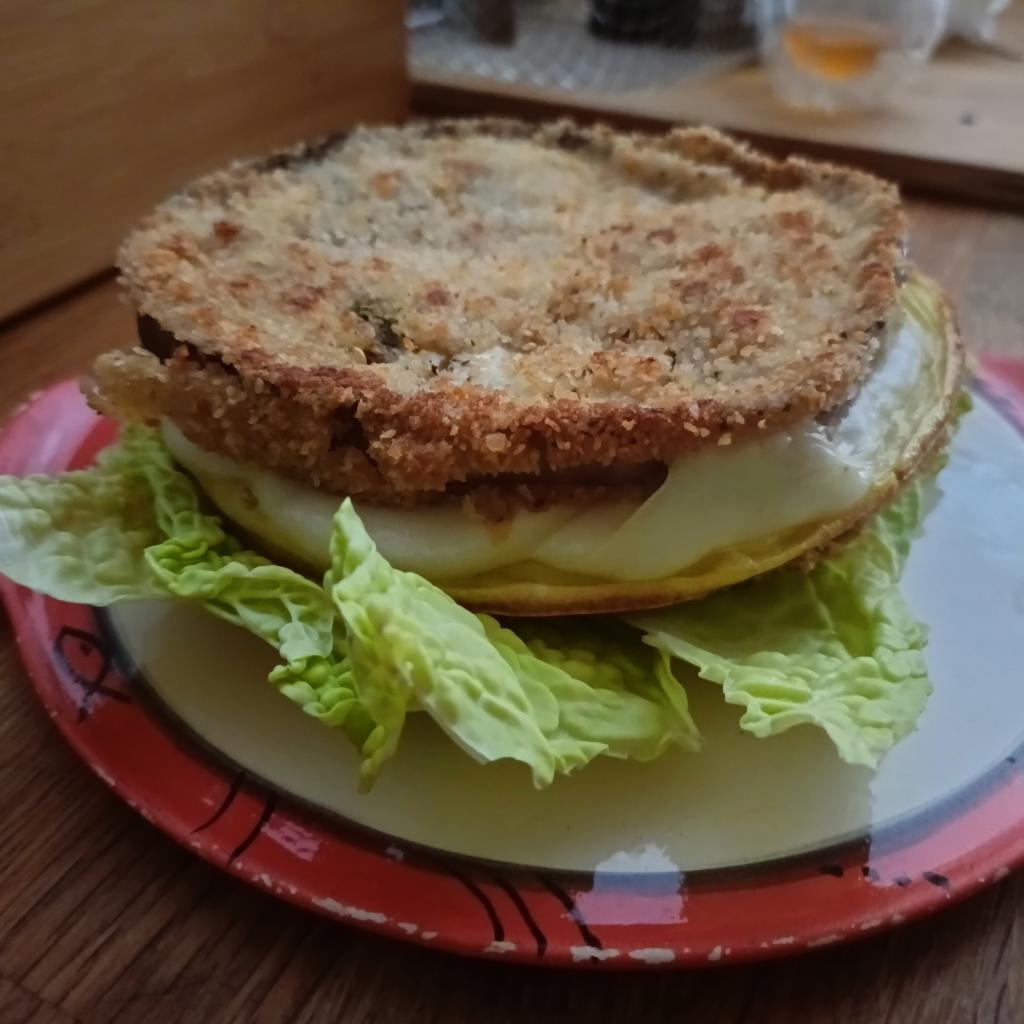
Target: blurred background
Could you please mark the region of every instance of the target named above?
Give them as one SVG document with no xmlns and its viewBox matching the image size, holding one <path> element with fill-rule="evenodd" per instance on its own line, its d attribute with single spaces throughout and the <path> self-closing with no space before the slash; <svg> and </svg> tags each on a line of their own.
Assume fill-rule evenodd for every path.
<svg viewBox="0 0 1024 1024">
<path fill-rule="evenodd" d="M 952 0 L 414 0 L 408 15 L 410 66 L 415 76 L 463 75 L 487 82 L 544 88 L 571 93 L 579 91 L 617 92 L 668 87 L 742 66 L 763 56 L 779 98 L 795 106 L 829 112 L 845 109 L 868 109 L 888 102 L 931 52 L 943 32 L 962 33 L 964 26 L 973 38 L 990 39 L 996 34 L 992 6 L 965 3 L 958 26 Z"/>
<path fill-rule="evenodd" d="M 1021 173 L 1024 168 L 1024 63 L 1024 8 L 1007 0 L 416 0 L 408 12 L 408 56 L 415 106 L 426 111 L 487 109 L 513 113 L 564 111 L 613 121 L 654 126 L 678 122 L 707 122 L 741 133 L 767 148 L 787 152 L 797 144 L 801 151 L 867 166 L 905 183 L 958 196 L 1022 204 Z"/>
</svg>

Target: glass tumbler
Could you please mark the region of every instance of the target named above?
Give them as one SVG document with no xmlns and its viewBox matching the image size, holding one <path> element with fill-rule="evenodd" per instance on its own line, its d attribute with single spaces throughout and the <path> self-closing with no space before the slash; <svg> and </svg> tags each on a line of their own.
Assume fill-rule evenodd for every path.
<svg viewBox="0 0 1024 1024">
<path fill-rule="evenodd" d="M 844 110 L 865 110 L 883 106 L 894 100 L 909 85 L 938 42 L 946 20 L 948 0 L 757 0 L 758 24 L 762 57 L 777 96 L 788 105 L 831 113 Z"/>
</svg>

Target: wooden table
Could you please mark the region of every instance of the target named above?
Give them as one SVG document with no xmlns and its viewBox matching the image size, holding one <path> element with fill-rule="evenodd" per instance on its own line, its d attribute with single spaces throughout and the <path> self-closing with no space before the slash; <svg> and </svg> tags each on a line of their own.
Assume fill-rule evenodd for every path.
<svg viewBox="0 0 1024 1024">
<path fill-rule="evenodd" d="M 657 974 L 572 973 L 465 960 L 376 938 L 284 905 L 191 857 L 117 800 L 63 745 L 24 680 L 13 639 L 6 625 L 0 635 L 0 798 L 4 824 L 0 877 L 0 1024 L 262 1022 L 517 1022 L 693 1022 L 701 1024 L 824 1022 L 1016 1023 L 1024 1020 L 1024 876 L 1014 876 L 934 918 L 856 944 L 821 951 L 787 962 Z M 1024 216 L 913 201 L 914 246 L 920 263 L 946 285 L 960 310 L 965 335 L 976 349 L 1024 353 Z M 86 368 L 95 353 L 131 340 L 131 318 L 108 280 L 60 302 L 0 334 L 0 410 L 6 413 L 27 391 Z"/>
</svg>

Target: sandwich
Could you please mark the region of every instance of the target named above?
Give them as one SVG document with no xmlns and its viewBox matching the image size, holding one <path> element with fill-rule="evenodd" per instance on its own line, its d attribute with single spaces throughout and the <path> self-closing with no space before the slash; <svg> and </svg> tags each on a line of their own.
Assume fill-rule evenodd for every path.
<svg viewBox="0 0 1024 1024">
<path fill-rule="evenodd" d="M 640 135 L 556 123 L 468 120 L 367 128 L 236 164 L 197 180 L 140 221 L 119 252 L 120 279 L 138 315 L 139 346 L 101 356 L 83 387 L 93 408 L 121 422 L 120 439 L 89 468 L 60 476 L 0 479 L 0 571 L 60 599 L 97 604 L 157 596 L 194 601 L 272 644 L 281 656 L 270 683 L 356 745 L 365 787 L 398 750 L 406 715 L 424 711 L 476 761 L 520 760 L 540 787 L 602 755 L 651 759 L 673 746 L 700 747 L 686 694 L 698 674 L 743 708 L 741 727 L 765 737 L 805 723 L 825 728 L 844 760 L 871 766 L 916 723 L 930 690 L 923 654 L 925 632 L 900 597 L 899 574 L 963 403 L 963 350 L 948 302 L 907 258 L 905 217 L 895 187 L 854 170 L 798 159 L 774 160 L 709 128 Z"/>
</svg>

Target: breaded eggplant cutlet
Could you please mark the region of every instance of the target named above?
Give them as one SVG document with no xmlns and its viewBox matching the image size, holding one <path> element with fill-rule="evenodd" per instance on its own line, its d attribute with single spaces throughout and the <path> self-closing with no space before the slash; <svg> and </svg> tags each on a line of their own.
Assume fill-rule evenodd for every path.
<svg viewBox="0 0 1024 1024">
<path fill-rule="evenodd" d="M 942 295 L 907 262 L 905 220 L 895 188 L 858 171 L 797 159 L 773 160 L 708 128 L 643 135 L 569 125 L 471 119 L 364 129 L 208 174 L 157 208 L 127 239 L 119 256 L 122 281 L 139 317 L 141 348 L 100 357 L 88 392 L 95 407 L 123 419 L 160 423 L 167 447 L 224 516 L 266 551 L 318 575 L 326 567 L 332 519 L 341 499 L 351 496 L 370 535 L 391 565 L 419 573 L 471 608 L 528 616 L 650 608 L 690 599 L 821 551 L 852 533 L 943 443 L 964 362 L 955 324 Z"/>
</svg>

